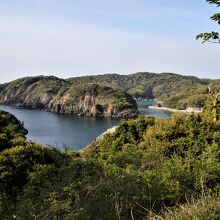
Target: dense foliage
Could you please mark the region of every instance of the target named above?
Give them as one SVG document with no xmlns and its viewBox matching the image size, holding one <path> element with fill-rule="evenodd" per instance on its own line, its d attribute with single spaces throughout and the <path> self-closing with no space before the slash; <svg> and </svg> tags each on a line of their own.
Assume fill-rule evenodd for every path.
<svg viewBox="0 0 220 220">
<path fill-rule="evenodd" d="M 172 95 L 183 91 L 183 90 L 196 88 L 202 85 L 207 85 L 212 81 L 207 79 L 200 79 L 196 77 L 190 76 L 184 76 L 176 74 L 170 73 L 164 73 L 158 74 L 146 72 L 137 73 L 128 75 L 109 74 L 93 76 L 88 76 L 71 78 L 69 79 L 73 84 L 84 83 L 88 83 L 95 82 L 115 88 L 123 88 L 127 92 L 132 95 L 136 97 L 152 98 L 156 98 L 163 101 L 168 98 Z"/>
<path fill-rule="evenodd" d="M 156 218 L 175 219 L 175 215 L 180 219 L 189 219 L 193 216 L 198 217 L 214 216 L 218 220 L 219 214 L 220 166 L 219 162 L 220 156 L 220 124 L 211 120 L 204 114 L 187 116 L 181 115 L 173 115 L 171 119 L 165 120 L 142 116 L 134 120 L 123 121 L 113 134 L 107 134 L 79 153 L 65 151 L 61 152 L 55 149 L 43 147 L 37 144 L 29 142 L 24 139 L 17 141 L 15 136 L 13 147 L 5 145 L 4 149 L 0 154 L 0 219 L 84 219 L 107 219 L 141 219 Z M 187 213 L 179 208 L 175 208 L 177 204 L 184 204 L 187 202 L 193 205 L 183 205 L 190 210 Z M 3 126 L 1 117 L 1 135 L 7 128 L 7 124 Z M 202 200 L 209 208 L 200 205 Z M 197 211 L 192 207 L 200 207 Z M 171 211 L 166 212 L 168 206 Z M 7 141 L 10 142 L 10 136 Z M 173 213 L 172 218 L 170 212 Z"/>
<path fill-rule="evenodd" d="M 176 74 L 168 73 L 155 74 L 155 73 L 143 72 L 129 75 L 108 74 L 104 75 L 90 76 L 71 78 L 69 80 L 74 84 L 83 83 L 87 83 L 96 82 L 102 85 L 106 85 L 115 88 L 123 88 L 127 92 L 137 98 L 146 98 L 150 99 L 155 98 L 163 102 L 163 106 L 180 109 L 185 109 L 189 107 L 196 107 L 200 108 L 205 106 L 209 96 L 207 90 L 209 84 L 212 83 L 214 88 L 218 88 L 220 91 L 220 85 L 218 80 L 200 79 L 196 77 L 190 76 L 184 76 Z"/>
<path fill-rule="evenodd" d="M 164 100 L 164 105 L 174 108 L 182 109 L 186 109 L 188 107 L 193 107 L 202 108 L 208 105 L 210 105 L 210 95 L 208 91 L 208 86 L 204 85 L 205 86 L 200 86 L 196 88 L 186 89 L 183 90 L 177 93 L 171 93 L 168 98 L 167 96 Z M 220 81 L 218 80 L 217 80 L 211 84 L 211 88 L 213 92 L 217 94 L 220 90 Z"/>
<path fill-rule="evenodd" d="M 9 148 L 15 146 L 21 141 L 25 140 L 25 136 L 23 135 L 26 135 L 28 131 L 23 127 L 23 125 L 17 118 L 10 114 L 4 111 L 0 110 L 0 151 L 4 150 L 5 148 Z"/>
<path fill-rule="evenodd" d="M 57 111 L 81 113 L 84 111 L 91 111 L 92 106 L 88 106 L 87 103 L 89 102 L 95 105 L 95 111 L 108 111 L 110 107 L 114 108 L 118 111 L 122 111 L 125 109 L 129 109 L 133 111 L 136 109 L 136 104 L 131 96 L 138 98 L 155 98 L 163 102 L 163 106 L 181 109 L 185 109 L 188 107 L 204 107 L 208 97 L 207 87 L 211 83 L 213 88 L 220 90 L 220 85 L 219 80 L 200 79 L 192 76 L 185 76 L 169 73 L 163 73 L 159 74 L 143 72 L 127 75 L 110 74 L 91 76 L 76 77 L 65 80 L 52 76 L 47 77 L 43 76 L 33 77 L 27 77 L 16 80 L 6 84 L 0 85 L 0 102 L 29 108 L 46 109 L 50 111 Z M 81 105 L 87 107 L 80 112 Z M 90 97 L 90 99 L 86 101 L 86 96 Z M 60 109 L 59 104 L 64 107 Z M 93 98 L 95 98 L 94 104 L 93 102 Z M 82 105 L 82 99 L 84 102 Z"/>
<path fill-rule="evenodd" d="M 196 77 L 190 76 L 182 76 L 177 74 L 167 73 L 163 73 L 159 74 L 143 72 L 129 75 L 107 74 L 106 75 L 88 76 L 72 78 L 68 79 L 74 84 L 83 83 L 96 82 L 102 85 L 106 85 L 115 88 L 123 88 L 127 92 L 137 98 L 146 98 L 150 99 L 155 98 L 162 101 L 164 106 L 174 108 L 181 109 L 185 109 L 189 107 L 193 107 L 200 108 L 204 107 L 209 98 L 208 90 L 208 85 L 211 83 L 213 89 L 219 92 L 220 88 L 220 84 L 219 80 L 200 79 Z"/>
<path fill-rule="evenodd" d="M 75 85 L 68 81 L 52 76 L 38 76 L 36 77 L 26 77 L 1 85 L 0 92 L 0 103 L 26 108 L 35 109 L 40 109 L 60 113 L 65 113 L 82 114 L 90 116 L 111 116 L 115 117 L 126 116 L 130 117 L 137 114 L 137 106 L 135 101 L 132 96 L 118 89 L 113 89 L 107 86 L 103 86 L 96 83 L 80 84 Z"/>
</svg>

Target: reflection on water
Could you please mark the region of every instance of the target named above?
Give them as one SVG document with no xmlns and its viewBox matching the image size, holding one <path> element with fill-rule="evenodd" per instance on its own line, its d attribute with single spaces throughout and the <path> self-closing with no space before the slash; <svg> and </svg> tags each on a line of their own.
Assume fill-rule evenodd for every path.
<svg viewBox="0 0 220 220">
<path fill-rule="evenodd" d="M 7 106 L 0 105 L 0 109 L 7 111 L 16 116 L 19 120 L 24 122 L 24 126 L 29 132 L 27 136 L 28 139 L 40 143 L 54 146 L 58 148 L 68 148 L 72 150 L 78 151 L 90 143 L 98 136 L 109 128 L 119 124 L 120 120 L 118 119 L 105 118 L 85 117 L 80 117 L 76 115 L 62 114 L 57 114 L 48 112 L 32 110 L 22 109 L 15 109 L 11 107 Z M 147 106 L 154 104 L 152 101 L 143 101 L 138 103 L 139 110 L 141 114 L 148 114 L 155 117 L 168 118 L 170 115 L 170 113 L 158 110 L 148 109 Z"/>
<path fill-rule="evenodd" d="M 68 148 L 76 151 L 80 150 L 89 143 L 102 133 L 108 129 L 118 124 L 120 120 L 118 119 L 102 118 L 98 118 L 80 117 L 75 115 L 61 114 L 57 114 L 41 111 L 21 109 L 16 109 L 6 106 L 0 106 L 0 109 L 7 111 L 11 113 L 16 116 L 19 120 L 24 122 L 24 126 L 28 129 L 29 132 L 27 136 L 28 139 L 35 141 L 39 143 L 50 145 L 60 148 Z"/>
</svg>

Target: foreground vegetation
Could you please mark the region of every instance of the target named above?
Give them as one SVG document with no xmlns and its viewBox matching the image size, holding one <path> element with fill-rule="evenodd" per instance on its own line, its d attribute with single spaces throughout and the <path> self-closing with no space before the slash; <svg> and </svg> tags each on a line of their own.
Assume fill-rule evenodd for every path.
<svg viewBox="0 0 220 220">
<path fill-rule="evenodd" d="M 9 113 L 8 113 L 4 111 L 0 110 L 0 151 L 4 150 L 4 149 L 12 147 L 19 143 L 21 140 L 22 144 L 25 140 L 25 136 L 28 132 L 23 126 L 23 124 L 15 117 Z"/>
<path fill-rule="evenodd" d="M 162 216 L 152 215 L 152 219 L 175 220 L 186 220 L 190 219 L 209 220 L 215 220 L 219 219 L 220 213 L 220 198 L 218 197 L 207 197 L 207 196 L 195 201 L 182 205 L 178 205 L 178 206 L 172 209 L 168 209 L 164 212 Z"/>
<path fill-rule="evenodd" d="M 220 165 L 219 161 L 220 155 L 220 122 L 214 122 L 210 113 L 189 116 L 179 115 L 173 115 L 171 119 L 166 120 L 143 116 L 136 119 L 122 122 L 114 134 L 107 134 L 80 153 L 67 151 L 63 152 L 52 148 L 47 148 L 37 144 L 26 141 L 23 134 L 16 127 L 22 125 L 19 121 L 14 121 L 14 116 L 8 116 L 5 121 L 5 112 L 0 112 L 1 125 L 0 132 L 1 151 L 0 156 L 0 219 L 83 219 L 107 219 L 199 219 L 219 219 Z M 6 132 L 11 132 L 11 136 L 4 136 Z"/>
</svg>

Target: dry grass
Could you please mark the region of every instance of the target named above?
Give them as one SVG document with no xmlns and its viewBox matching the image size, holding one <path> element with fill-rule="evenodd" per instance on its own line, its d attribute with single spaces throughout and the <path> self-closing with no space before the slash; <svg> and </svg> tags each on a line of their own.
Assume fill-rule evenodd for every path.
<svg viewBox="0 0 220 220">
<path fill-rule="evenodd" d="M 174 208 L 170 209 L 167 208 L 165 212 L 160 215 L 157 215 L 153 213 L 150 213 L 150 215 L 148 219 L 153 220 L 220 220 L 220 198 L 218 197 L 205 197 L 201 199 L 190 203 L 188 203 L 183 205 L 179 205 Z"/>
</svg>

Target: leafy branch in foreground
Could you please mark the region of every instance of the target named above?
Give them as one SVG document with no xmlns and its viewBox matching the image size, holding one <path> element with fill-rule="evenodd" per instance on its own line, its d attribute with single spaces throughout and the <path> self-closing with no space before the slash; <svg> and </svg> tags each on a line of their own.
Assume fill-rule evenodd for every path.
<svg viewBox="0 0 220 220">
<path fill-rule="evenodd" d="M 196 36 L 197 41 L 198 39 L 202 39 L 202 43 L 208 42 L 213 43 L 219 43 L 220 45 L 220 37 L 218 32 L 213 31 L 209 33 L 205 32 L 207 33 L 201 33 Z M 220 13 L 215 13 L 217 14 L 212 15 L 210 18 L 214 21 L 218 23 L 220 26 Z M 220 0 L 208 0 L 206 1 L 210 4 L 214 4 L 217 5 L 218 8 L 220 5 Z"/>
</svg>

